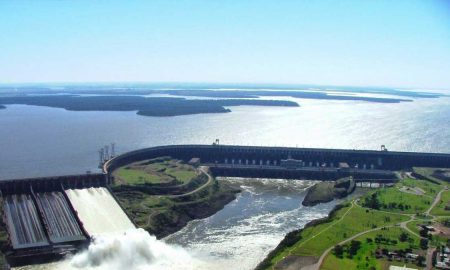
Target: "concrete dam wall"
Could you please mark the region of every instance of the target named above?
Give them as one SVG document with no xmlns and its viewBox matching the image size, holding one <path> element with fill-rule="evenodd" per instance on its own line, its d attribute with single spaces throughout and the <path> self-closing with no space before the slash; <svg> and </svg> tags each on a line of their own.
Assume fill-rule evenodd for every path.
<svg viewBox="0 0 450 270">
<path fill-rule="evenodd" d="M 287 178 L 292 175 L 297 176 L 302 172 L 291 173 L 294 170 L 270 170 L 271 166 L 279 168 L 281 161 L 289 157 L 296 160 L 300 160 L 312 167 L 319 167 L 323 164 L 328 167 L 335 167 L 340 163 L 344 162 L 348 164 L 351 172 L 355 174 L 364 174 L 363 170 L 356 171 L 354 168 L 366 169 L 371 168 L 378 170 L 379 174 L 374 176 L 381 177 L 383 173 L 382 169 L 386 171 L 406 169 L 416 166 L 431 167 L 450 167 L 450 154 L 382 151 L 330 149 L 302 148 L 270 147 L 220 145 L 171 145 L 167 146 L 160 146 L 137 150 L 120 155 L 105 163 L 103 169 L 107 174 L 117 168 L 138 160 L 150 159 L 161 156 L 168 156 L 188 160 L 194 157 L 200 158 L 202 164 L 213 165 L 239 165 L 260 165 L 261 168 L 247 166 L 248 168 L 236 166 L 229 168 L 225 167 L 214 169 L 219 175 L 224 174 L 231 176 L 237 174 L 249 176 L 249 170 L 254 170 L 259 177 L 264 171 L 260 170 L 263 166 L 270 169 L 266 170 L 268 177 L 282 177 L 284 172 Z M 327 177 L 332 174 L 326 173 Z M 313 174 L 315 178 L 318 174 Z"/>
<path fill-rule="evenodd" d="M 15 249 L 35 247 L 48 245 L 49 243 L 40 220 L 37 210 L 30 195 L 26 194 L 13 194 L 5 197 L 4 203 L 5 203 L 4 207 L 11 244 Z"/>
<path fill-rule="evenodd" d="M 86 240 L 83 233 L 75 217 L 63 195 L 62 192 L 47 192 L 45 193 L 37 193 L 36 196 L 38 206 L 42 214 L 49 236 L 51 242 L 57 243 Z"/>
<path fill-rule="evenodd" d="M 107 185 L 105 174 L 87 174 L 85 175 L 48 177 L 0 181 L 0 187 L 3 210 L 3 219 L 8 232 L 8 240 L 7 261 L 14 266 L 18 266 L 26 264 L 47 262 L 74 252 L 89 242 L 90 236 L 86 231 L 75 209 L 66 194 L 65 189 L 70 188 L 86 188 Z M 108 211 L 105 206 L 102 212 Z"/>
</svg>

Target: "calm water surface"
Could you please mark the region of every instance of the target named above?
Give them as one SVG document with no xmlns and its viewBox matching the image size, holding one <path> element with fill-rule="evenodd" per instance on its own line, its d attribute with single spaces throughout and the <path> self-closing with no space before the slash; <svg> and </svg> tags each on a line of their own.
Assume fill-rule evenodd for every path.
<svg viewBox="0 0 450 270">
<path fill-rule="evenodd" d="M 172 117 L 153 117 L 139 116 L 132 112 L 73 112 L 60 109 L 20 105 L 12 105 L 0 112 L 0 179 L 82 173 L 88 170 L 96 170 L 98 159 L 97 150 L 102 146 L 111 142 L 116 142 L 118 153 L 145 147 L 166 144 L 200 143 L 205 144 L 212 143 L 217 137 L 224 144 L 295 146 L 362 149 L 377 149 L 384 143 L 390 150 L 437 152 L 450 152 L 450 97 L 438 99 L 419 99 L 413 102 L 389 104 L 348 101 L 334 101 L 291 99 L 296 101 L 302 106 L 297 108 L 263 107 L 244 106 L 232 107 L 231 113 L 193 115 Z"/>
<path fill-rule="evenodd" d="M 210 144 L 218 137 L 223 144 L 264 145 L 365 149 L 378 149 L 383 143 L 391 150 L 437 152 L 450 153 L 450 98 L 423 99 L 397 104 L 388 104 L 350 101 L 332 101 L 291 99 L 298 102 L 302 106 L 297 108 L 262 107 L 244 106 L 231 108 L 233 112 L 225 114 L 210 114 L 170 117 L 151 117 L 139 116 L 132 112 L 73 112 L 52 108 L 17 105 L 8 106 L 7 110 L 0 110 L 0 179 L 82 173 L 89 169 L 95 172 L 98 160 L 97 149 L 111 142 L 116 142 L 118 153 L 154 145 L 194 143 Z M 223 210 L 208 218 L 191 222 L 182 230 L 166 238 L 168 243 L 181 245 L 196 257 L 209 262 L 216 269 L 233 269 L 239 264 L 244 269 L 252 269 L 269 251 L 275 247 L 287 232 L 302 227 L 309 221 L 326 215 L 337 202 L 306 208 L 300 205 L 306 188 L 311 182 L 306 181 L 223 179 L 243 189 L 236 200 L 226 206 Z"/>
</svg>

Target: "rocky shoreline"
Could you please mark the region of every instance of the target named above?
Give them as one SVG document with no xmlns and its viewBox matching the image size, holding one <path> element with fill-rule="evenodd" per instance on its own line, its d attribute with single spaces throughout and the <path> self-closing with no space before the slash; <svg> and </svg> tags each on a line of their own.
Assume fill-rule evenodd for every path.
<svg viewBox="0 0 450 270">
<path fill-rule="evenodd" d="M 236 199 L 236 194 L 240 192 L 240 190 L 235 190 L 229 193 L 220 194 L 210 200 L 199 203 L 174 207 L 173 211 L 178 217 L 175 222 L 174 222 L 167 218 L 167 215 L 161 214 L 154 217 L 160 221 L 158 229 L 149 231 L 150 233 L 155 235 L 159 239 L 163 238 L 180 230 L 185 227 L 188 223 L 193 220 L 206 218 L 213 215 L 224 208 L 226 205 Z"/>
<path fill-rule="evenodd" d="M 169 198 L 170 202 L 162 201 L 150 208 L 143 208 L 142 203 L 155 196 L 147 193 L 147 188 L 138 186 L 131 187 L 123 186 L 118 186 L 111 188 L 114 194 L 127 214 L 137 227 L 141 227 L 159 239 L 163 238 L 183 228 L 190 221 L 197 219 L 202 219 L 210 216 L 221 210 L 229 203 L 235 199 L 240 190 L 214 180 L 215 184 L 207 188 L 197 194 L 175 198 Z"/>
<path fill-rule="evenodd" d="M 356 182 L 350 177 L 342 178 L 336 181 L 328 181 L 320 182 L 309 188 L 307 194 L 304 199 L 301 205 L 308 206 L 312 206 L 316 205 L 320 203 L 324 203 L 332 201 L 333 199 L 337 199 L 345 197 L 350 194 L 354 191 L 356 187 Z"/>
<path fill-rule="evenodd" d="M 265 259 L 258 264 L 254 270 L 263 270 L 268 269 L 271 265 L 271 261 L 277 254 L 277 253 L 286 248 L 290 247 L 296 243 L 301 240 L 301 235 L 302 231 L 309 227 L 312 227 L 320 224 L 327 223 L 332 221 L 337 211 L 346 206 L 342 203 L 335 206 L 330 212 L 327 217 L 322 218 L 313 220 L 307 223 L 303 228 L 299 229 L 289 232 L 277 246 L 277 247 L 268 254 Z M 288 260 L 294 260 L 298 261 L 304 257 L 292 255 L 292 258 L 285 258 Z M 311 257 L 305 257 L 305 259 L 308 263 L 308 265 L 311 264 L 311 260 L 317 261 L 317 258 Z M 280 269 L 284 269 L 282 266 Z"/>
</svg>

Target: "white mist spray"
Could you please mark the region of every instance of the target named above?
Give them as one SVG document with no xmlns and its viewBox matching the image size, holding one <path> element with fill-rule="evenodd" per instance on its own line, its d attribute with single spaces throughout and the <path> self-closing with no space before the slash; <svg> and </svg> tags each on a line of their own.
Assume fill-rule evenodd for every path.
<svg viewBox="0 0 450 270">
<path fill-rule="evenodd" d="M 96 236 L 87 249 L 83 250 L 71 257 L 67 258 L 63 261 L 41 265 L 33 265 L 15 268 L 17 270 L 123 270 L 206 270 L 213 269 L 207 263 L 198 259 L 194 259 L 186 250 L 181 247 L 167 244 L 164 241 L 158 240 L 143 229 L 131 229 L 121 233 L 109 233 Z"/>
<path fill-rule="evenodd" d="M 162 241 L 158 240 L 143 229 L 134 229 L 122 233 L 102 235 L 96 237 L 87 250 L 81 252 L 70 259 L 70 264 L 71 268 L 80 269 L 89 269 L 93 268 L 101 270 L 105 269 L 112 270 L 126 269 L 147 270 L 170 270 L 174 269 L 187 270 L 203 268 L 201 262 L 193 259 L 185 250 L 180 247 L 169 245 Z"/>
</svg>

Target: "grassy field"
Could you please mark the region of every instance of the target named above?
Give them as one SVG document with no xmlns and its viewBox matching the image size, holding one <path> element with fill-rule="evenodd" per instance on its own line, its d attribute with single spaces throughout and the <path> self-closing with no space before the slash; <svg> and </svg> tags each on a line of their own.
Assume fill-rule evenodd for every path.
<svg viewBox="0 0 450 270">
<path fill-rule="evenodd" d="M 420 215 L 428 210 L 438 192 L 444 188 L 441 182 L 436 183 L 432 181 L 408 178 L 400 181 L 393 187 L 378 189 L 363 196 L 358 203 L 353 205 L 349 203 L 343 208 L 337 211 L 330 221 L 309 227 L 297 233 L 298 241 L 279 250 L 271 256 L 268 265 L 264 265 L 265 269 L 270 269 L 284 258 L 290 255 L 320 257 L 325 250 L 358 233 L 375 228 L 381 229 L 363 235 L 356 239 L 363 243 L 355 256 L 351 258 L 345 257 L 341 259 L 331 253 L 327 255 L 321 269 L 388 269 L 389 265 L 405 265 L 414 266 L 410 263 L 400 262 L 392 262 L 385 259 L 376 260 L 373 255 L 378 246 L 390 250 L 411 249 L 419 252 L 419 237 L 405 231 L 409 235 L 409 240 L 404 242 L 399 241 L 399 235 L 405 230 L 398 227 L 382 228 L 380 227 L 396 224 L 413 218 L 407 215 L 416 215 L 417 220 L 407 223 L 408 228 L 419 235 L 417 224 L 427 224 L 432 221 L 432 217 Z M 450 199 L 450 191 L 442 193 L 442 202 L 434 208 L 432 214 L 447 214 L 443 208 Z M 379 210 L 362 207 L 372 195 L 376 194 Z M 373 238 L 379 234 L 388 239 L 398 240 L 394 242 L 379 243 L 367 242 L 365 238 Z M 447 240 L 441 236 L 434 236 L 430 244 L 441 245 Z M 429 174 L 434 172 L 430 169 Z"/>
<path fill-rule="evenodd" d="M 304 229 L 301 233 L 301 240 L 289 248 L 284 250 L 276 255 L 271 261 L 272 265 L 288 255 L 311 256 L 319 256 L 328 248 L 351 236 L 363 231 L 388 225 L 397 223 L 408 219 L 408 217 L 374 210 L 368 210 L 356 205 L 347 204 L 347 206 L 337 211 L 336 215 L 332 222 L 322 224 Z"/>
<path fill-rule="evenodd" d="M 220 209 L 227 203 L 233 199 L 237 190 L 232 189 L 215 180 L 204 187 L 201 190 L 190 195 L 179 197 L 152 195 L 137 190 L 133 191 L 115 192 L 116 197 L 118 198 L 121 204 L 137 226 L 143 228 L 151 233 L 161 237 L 174 232 L 182 227 L 190 220 L 194 218 L 203 218 L 211 214 Z"/>
<path fill-rule="evenodd" d="M 427 226 L 430 222 L 431 221 L 421 220 L 416 220 L 414 221 L 408 222 L 407 225 L 408 229 L 409 229 L 415 233 L 418 234 L 420 233 L 420 228 L 417 226 L 421 224 L 427 224 Z"/>
<path fill-rule="evenodd" d="M 376 190 L 375 192 L 380 203 L 380 210 L 382 210 L 396 213 L 411 214 L 419 214 L 424 212 L 429 208 L 438 192 L 442 189 L 442 186 L 425 180 L 409 179 L 403 179 L 397 183 L 394 187 Z M 415 194 L 417 188 L 420 194 Z M 408 193 L 404 191 L 408 189 Z"/>
<path fill-rule="evenodd" d="M 120 168 L 113 172 L 113 176 L 115 177 L 115 185 L 132 185 L 155 184 L 185 184 L 197 176 L 195 169 L 191 166 L 179 160 L 174 160 L 166 157 L 164 158 L 159 158 L 136 162 Z"/>
<path fill-rule="evenodd" d="M 439 191 L 442 187 L 439 185 L 425 180 L 409 179 L 402 179 L 404 180 L 400 181 L 399 185 L 401 185 L 413 188 L 417 187 L 420 188 L 425 191 L 424 195 L 434 197 Z"/>
<path fill-rule="evenodd" d="M 411 214 L 424 212 L 428 209 L 432 202 L 432 198 L 428 196 L 424 195 L 419 195 L 402 192 L 398 190 L 398 187 L 389 189 L 385 189 L 377 191 L 378 198 L 383 205 L 382 210 L 401 213 L 407 213 Z M 389 205 L 394 203 L 398 206 L 403 204 L 404 208 L 396 207 L 389 208 Z"/>
<path fill-rule="evenodd" d="M 431 210 L 430 214 L 440 216 L 450 216 L 450 210 L 446 210 L 445 208 L 448 204 L 450 207 L 450 190 L 448 191 L 446 191 L 442 192 L 440 202 Z"/>
<path fill-rule="evenodd" d="M 390 251 L 409 249 L 415 250 L 419 248 L 419 238 L 413 235 L 398 227 L 391 228 L 386 228 L 385 230 L 381 230 L 368 233 L 355 239 L 356 240 L 361 242 L 361 246 L 356 255 L 349 259 L 348 253 L 344 253 L 343 258 L 339 258 L 332 253 L 328 254 L 323 263 L 321 269 L 325 270 L 346 269 L 378 269 L 382 270 L 387 269 L 387 265 L 384 261 L 387 259 L 376 259 L 375 254 L 376 250 L 385 248 Z M 407 233 L 409 240 L 402 242 L 399 239 L 401 233 Z M 383 239 L 388 239 L 391 241 L 382 241 L 377 244 L 374 240 L 375 238 L 381 235 Z"/>
<path fill-rule="evenodd" d="M 168 157 L 162 157 L 154 159 L 136 162 L 120 168 L 114 172 L 116 186 L 111 188 L 121 204 L 136 225 L 160 237 L 164 236 L 177 230 L 194 218 L 203 218 L 222 208 L 228 202 L 235 198 L 236 190 L 222 184 L 216 180 L 208 181 L 208 177 L 205 173 L 198 171 L 194 167 L 179 160 L 175 160 Z"/>
</svg>

